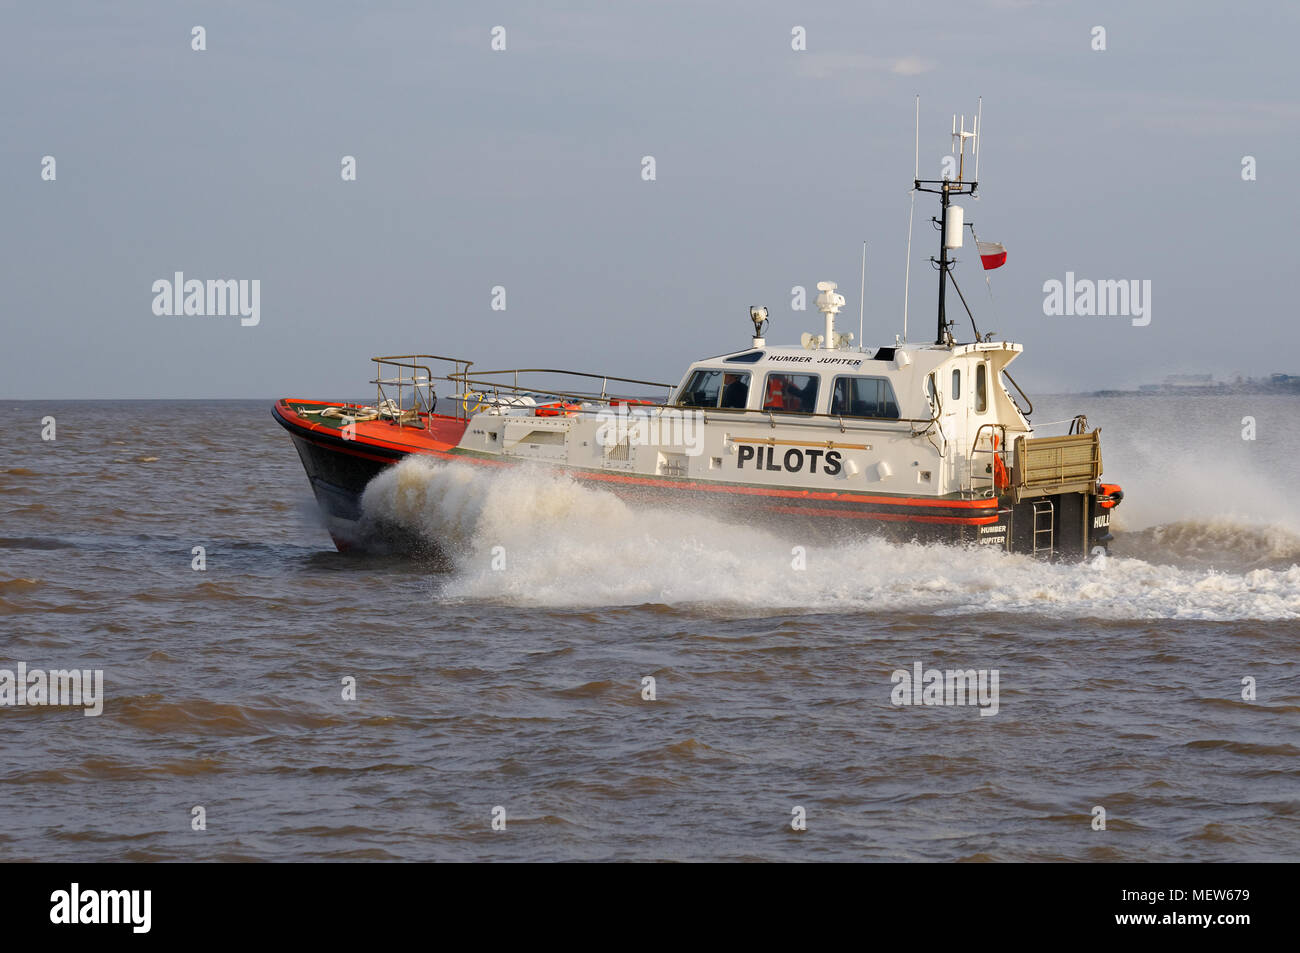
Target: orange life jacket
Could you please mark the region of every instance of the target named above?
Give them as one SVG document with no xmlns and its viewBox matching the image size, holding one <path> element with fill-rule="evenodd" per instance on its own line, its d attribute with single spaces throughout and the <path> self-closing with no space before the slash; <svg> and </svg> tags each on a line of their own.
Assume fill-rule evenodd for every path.
<svg viewBox="0 0 1300 953">
<path fill-rule="evenodd" d="M 1009 475 L 1000 453 L 998 453 L 999 438 L 995 433 L 992 437 L 994 484 L 996 490 L 1000 492 L 1009 486 Z"/>
<path fill-rule="evenodd" d="M 766 401 L 764 405 L 765 409 L 770 409 L 785 410 L 785 402 L 784 381 L 780 378 L 775 376 L 768 379 L 768 389 Z"/>
</svg>

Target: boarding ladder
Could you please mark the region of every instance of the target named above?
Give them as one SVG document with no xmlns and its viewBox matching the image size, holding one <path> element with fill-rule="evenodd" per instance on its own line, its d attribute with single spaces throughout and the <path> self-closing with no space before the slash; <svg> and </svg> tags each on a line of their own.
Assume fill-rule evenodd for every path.
<svg viewBox="0 0 1300 953">
<path fill-rule="evenodd" d="M 1054 553 L 1054 540 L 1055 506 L 1052 500 L 1038 500 L 1033 502 L 1033 551 L 1035 555 L 1042 553 L 1050 555 Z"/>
</svg>

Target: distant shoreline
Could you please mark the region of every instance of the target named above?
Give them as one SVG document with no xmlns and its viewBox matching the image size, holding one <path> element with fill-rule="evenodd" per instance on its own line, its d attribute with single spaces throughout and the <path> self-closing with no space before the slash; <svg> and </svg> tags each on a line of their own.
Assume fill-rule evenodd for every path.
<svg viewBox="0 0 1300 953">
<path fill-rule="evenodd" d="M 1226 384 L 1219 386 L 1163 386 L 1139 389 L 1106 389 L 1087 391 L 1057 392 L 1036 392 L 1034 398 L 1125 397 L 1147 397 L 1260 396 L 1289 396 L 1300 397 L 1300 380 L 1284 386 Z M 226 397 L 0 397 L 0 404 L 101 403 L 136 403 L 151 402 L 163 404 L 190 403 L 243 403 L 256 402 L 271 405 L 279 398 L 269 397 Z M 365 404 L 374 398 L 339 398 L 341 403 Z"/>
<path fill-rule="evenodd" d="M 1228 383 L 1197 385 L 1145 385 L 1137 389 L 1106 389 L 1071 393 L 1051 396 L 1096 397 L 1141 397 L 1152 396 L 1163 397 L 1174 396 L 1183 397 L 1222 396 L 1300 396 L 1300 379 L 1293 378 L 1284 383 L 1258 382 Z"/>
<path fill-rule="evenodd" d="M 1145 385 L 1136 389 L 1106 389 L 1064 392 L 1037 392 L 1035 398 L 1122 397 L 1172 396 L 1185 397 L 1218 396 L 1300 396 L 1300 378 L 1292 378 L 1284 383 L 1262 382 L 1227 383 L 1203 385 Z M 33 403 L 146 402 L 169 403 L 263 402 L 271 406 L 279 398 L 271 397 L 227 397 L 0 397 L 0 403 Z M 373 395 L 365 398 L 337 398 L 342 402 L 363 404 L 373 399 Z"/>
</svg>

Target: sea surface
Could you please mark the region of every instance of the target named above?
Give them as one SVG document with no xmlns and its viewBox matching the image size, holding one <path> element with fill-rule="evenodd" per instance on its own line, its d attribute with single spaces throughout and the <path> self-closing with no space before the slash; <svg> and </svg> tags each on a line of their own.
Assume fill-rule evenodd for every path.
<svg viewBox="0 0 1300 953">
<path fill-rule="evenodd" d="M 982 550 L 858 540 L 825 545 L 704 513 L 630 509 L 612 496 L 543 471 L 483 476 L 444 466 L 389 470 L 367 504 L 449 550 L 449 559 L 335 553 L 289 438 L 271 419 L 270 402 L 5 402 L 0 420 L 0 668 L 103 670 L 103 714 L 68 707 L 0 706 L 0 860 L 303 860 L 1244 861 L 1300 859 L 1300 501 L 1300 400 L 1271 396 L 1187 397 L 1040 398 L 1035 424 L 1083 413 L 1101 430 L 1106 480 L 1125 487 L 1111 557 L 1083 564 L 1054 564 Z M 997 714 L 975 705 L 893 705 L 893 672 L 926 669 L 998 672 Z M 43 418 L 54 417 L 55 440 L 42 440 Z"/>
</svg>

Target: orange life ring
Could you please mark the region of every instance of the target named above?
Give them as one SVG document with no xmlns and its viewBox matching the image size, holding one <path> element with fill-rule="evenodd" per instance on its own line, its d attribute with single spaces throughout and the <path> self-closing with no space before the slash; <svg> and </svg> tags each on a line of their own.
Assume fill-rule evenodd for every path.
<svg viewBox="0 0 1300 953">
<path fill-rule="evenodd" d="M 541 417 L 558 416 L 572 416 L 574 412 L 582 410 L 579 405 L 559 402 L 538 406 L 535 410 L 535 416 Z"/>
<path fill-rule="evenodd" d="M 1098 504 L 1101 508 L 1109 509 L 1119 504 L 1122 500 L 1124 495 L 1121 486 L 1114 484 L 1102 484 L 1097 484 Z"/>
</svg>

